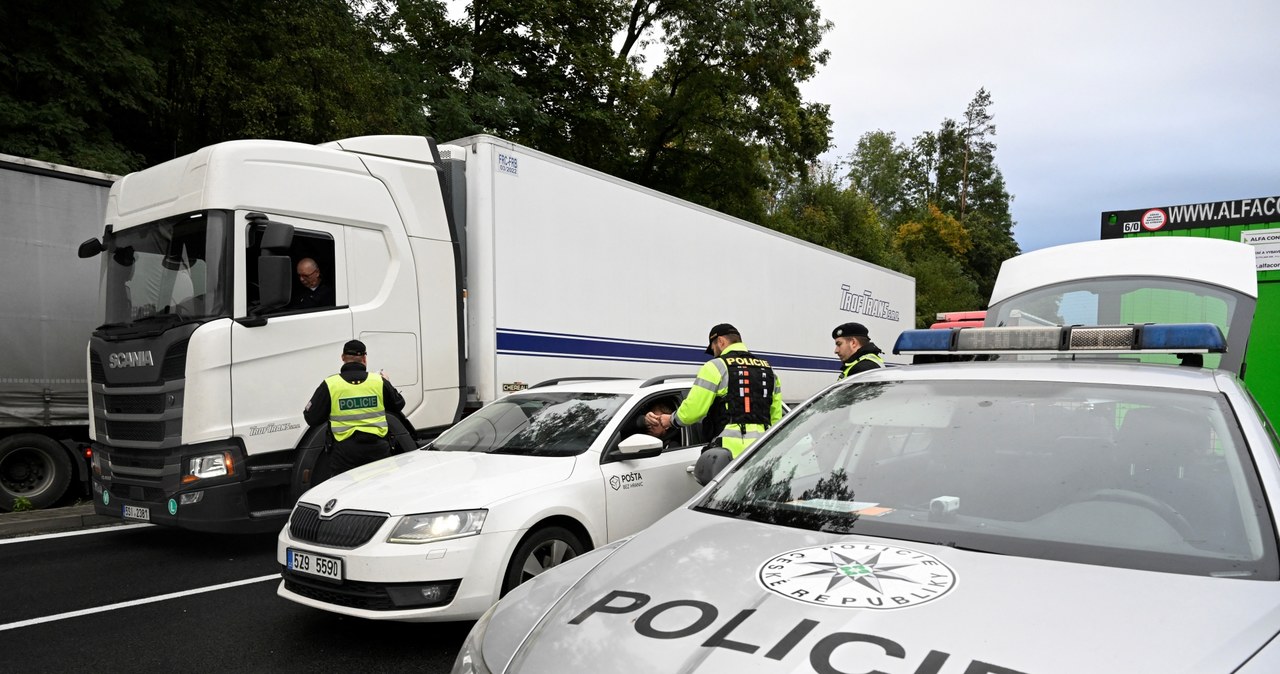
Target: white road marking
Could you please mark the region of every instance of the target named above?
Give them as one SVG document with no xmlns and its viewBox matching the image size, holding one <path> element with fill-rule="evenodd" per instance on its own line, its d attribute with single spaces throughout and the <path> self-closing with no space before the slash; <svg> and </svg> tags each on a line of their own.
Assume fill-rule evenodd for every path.
<svg viewBox="0 0 1280 674">
<path fill-rule="evenodd" d="M 4 624 L 0 624 L 0 631 L 4 631 L 72 618 L 173 599 L 267 581 L 279 579 L 280 573 L 230 582 L 212 586 L 177 592 L 86 609 Z"/>
<path fill-rule="evenodd" d="M 73 536 L 120 531 L 145 527 L 150 527 L 155 525 L 143 523 L 104 526 L 95 528 L 70 531 L 12 538 L 0 540 L 0 545 L 15 543 L 44 540 Z"/>
</svg>

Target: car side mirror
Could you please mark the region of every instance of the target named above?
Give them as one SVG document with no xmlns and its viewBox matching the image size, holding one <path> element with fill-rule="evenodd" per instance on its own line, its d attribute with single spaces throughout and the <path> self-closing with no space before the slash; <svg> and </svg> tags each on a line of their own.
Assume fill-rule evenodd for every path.
<svg viewBox="0 0 1280 674">
<path fill-rule="evenodd" d="M 635 459 L 646 458 L 661 455 L 663 448 L 663 443 L 660 439 L 646 434 L 641 433 L 632 435 L 622 440 L 618 445 L 618 452 L 626 459 Z"/>
</svg>

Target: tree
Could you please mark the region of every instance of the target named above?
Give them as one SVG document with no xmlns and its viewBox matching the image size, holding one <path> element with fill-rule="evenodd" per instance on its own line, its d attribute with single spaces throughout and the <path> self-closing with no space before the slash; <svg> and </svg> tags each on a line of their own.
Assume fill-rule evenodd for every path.
<svg viewBox="0 0 1280 674">
<path fill-rule="evenodd" d="M 56 5 L 30 0 L 8 0 L 0 4 L 0 152 L 115 173 L 124 173 L 143 164 L 142 153 L 116 131 L 117 123 L 163 104 L 158 89 L 159 76 L 153 64 L 139 53 L 143 45 L 141 34 L 122 14 L 124 0 L 82 0 Z"/>
<path fill-rule="evenodd" d="M 874 131 L 863 134 L 848 159 L 849 168 L 848 177 L 852 188 L 869 198 L 876 207 L 882 221 L 888 224 L 898 224 L 912 209 L 912 204 L 921 201 L 913 198 L 909 176 L 912 158 L 910 150 L 897 141 L 894 132 Z"/>
<path fill-rule="evenodd" d="M 136 19 L 148 27 L 151 60 L 163 74 L 164 104 L 133 128 L 134 141 L 153 162 L 189 152 L 209 144 L 243 137 L 279 139 L 316 143 L 354 135 L 410 132 L 421 127 L 397 100 L 398 91 L 369 34 L 344 0 L 219 0 L 212 2 L 180 0 L 154 3 L 150 13 Z"/>
<path fill-rule="evenodd" d="M 784 192 L 764 223 L 776 230 L 860 259 L 877 264 L 889 263 L 886 242 L 874 204 L 854 187 L 842 187 L 836 179 L 834 166 L 819 168 L 810 179 L 797 182 Z"/>
<path fill-rule="evenodd" d="M 780 179 L 802 179 L 809 163 L 828 147 L 830 122 L 826 106 L 802 102 L 797 84 L 812 76 L 828 56 L 819 43 L 828 26 L 810 0 L 472 0 L 460 21 L 450 21 L 440 0 L 377 0 L 363 15 L 386 58 L 421 103 L 434 134 L 445 138 L 487 131 L 707 206 L 758 221 Z M 661 51 L 659 63 L 645 64 L 645 55 Z"/>
<path fill-rule="evenodd" d="M 762 204 L 777 185 L 770 184 L 770 177 L 779 173 L 803 178 L 811 162 L 829 146 L 830 122 L 827 105 L 803 103 L 797 87 L 827 61 L 828 51 L 820 49 L 821 38 L 831 25 L 821 19 L 813 0 L 635 0 L 632 8 L 662 26 L 665 60 L 655 70 L 641 93 L 632 146 L 638 151 L 634 161 L 627 161 L 618 173 L 647 185 L 741 217 L 758 221 L 764 214 Z"/>
</svg>

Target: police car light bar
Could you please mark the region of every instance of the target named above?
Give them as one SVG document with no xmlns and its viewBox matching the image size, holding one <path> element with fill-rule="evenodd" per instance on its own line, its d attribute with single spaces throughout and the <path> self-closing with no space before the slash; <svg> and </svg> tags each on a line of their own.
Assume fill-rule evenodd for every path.
<svg viewBox="0 0 1280 674">
<path fill-rule="evenodd" d="M 1148 324 L 1118 326 L 982 327 L 907 330 L 901 333 L 893 349 L 894 354 L 964 353 L 969 354 L 1056 354 L 1085 352 L 1097 354 L 1122 353 L 1224 353 L 1227 349 L 1225 339 L 1219 327 L 1208 323 Z"/>
</svg>

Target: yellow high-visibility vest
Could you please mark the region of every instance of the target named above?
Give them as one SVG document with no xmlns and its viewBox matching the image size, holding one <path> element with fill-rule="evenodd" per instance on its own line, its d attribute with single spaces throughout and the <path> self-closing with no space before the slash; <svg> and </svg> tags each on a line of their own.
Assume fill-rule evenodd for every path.
<svg viewBox="0 0 1280 674">
<path fill-rule="evenodd" d="M 325 380 L 329 390 L 331 402 L 329 419 L 331 432 L 337 441 L 347 440 L 355 431 L 369 433 L 379 437 L 386 437 L 388 430 L 388 425 L 383 396 L 383 380 L 380 375 L 371 373 L 363 383 L 355 384 L 347 381 L 339 374 L 332 375 Z"/>
</svg>

